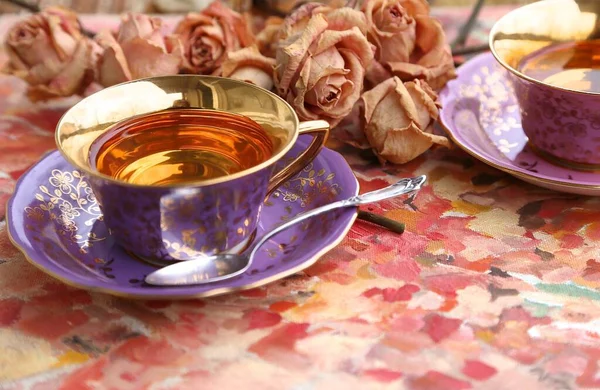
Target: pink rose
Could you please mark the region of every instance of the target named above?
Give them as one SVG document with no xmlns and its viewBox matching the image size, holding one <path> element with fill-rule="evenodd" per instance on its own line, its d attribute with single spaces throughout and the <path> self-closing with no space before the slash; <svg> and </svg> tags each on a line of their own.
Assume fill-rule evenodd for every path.
<svg viewBox="0 0 600 390">
<path fill-rule="evenodd" d="M 377 49 L 374 61 L 366 77 L 374 86 L 394 75 L 399 77 L 404 81 L 419 79 L 425 79 L 430 86 L 437 90 L 441 89 L 447 81 L 455 77 L 455 70 L 451 52 L 441 25 L 438 21 L 429 16 L 429 9 L 427 3 L 423 0 L 366 0 L 361 7 L 367 19 L 369 41 L 375 45 Z"/>
<path fill-rule="evenodd" d="M 191 73 L 221 75 L 221 65 L 227 52 L 235 51 L 248 46 L 254 43 L 254 37 L 247 21 L 238 13 L 232 10 L 217 0 L 212 3 L 200 13 L 190 13 L 177 25 L 175 32 L 180 35 L 184 48 L 184 70 Z"/>
<path fill-rule="evenodd" d="M 161 31 L 162 21 L 158 18 L 150 17 L 142 14 L 128 13 L 122 16 L 122 20 L 116 36 L 108 30 L 102 31 L 96 35 L 95 39 L 104 51 L 98 63 L 98 81 L 106 87 L 123 82 L 147 77 L 177 74 L 182 60 L 182 46 L 178 39 L 173 36 L 164 37 Z"/>
<path fill-rule="evenodd" d="M 62 7 L 48 7 L 43 11 L 27 18 L 11 27 L 6 36 L 5 47 L 8 57 L 8 62 L 3 72 L 17 76 L 29 84 L 28 95 L 33 100 L 43 100 L 80 94 L 90 85 L 94 77 L 94 57 L 95 49 L 93 41 L 82 35 L 76 14 Z"/>
<path fill-rule="evenodd" d="M 256 46 L 252 46 L 228 54 L 222 65 L 222 76 L 248 82 L 256 85 L 268 90 L 271 90 L 273 86 L 273 74 L 276 63 L 275 59 L 269 58 L 262 55 Z"/>
<path fill-rule="evenodd" d="M 450 143 L 444 136 L 433 135 L 433 126 L 439 115 L 439 105 L 437 101 L 437 95 L 424 81 L 418 80 L 403 83 L 398 77 L 393 77 L 380 84 L 371 90 L 363 94 L 361 98 L 364 104 L 365 133 L 368 141 L 381 162 L 389 161 L 396 164 L 402 164 L 412 160 L 426 151 L 433 145 L 437 144 L 449 147 Z"/>
<path fill-rule="evenodd" d="M 333 127 L 349 114 L 360 96 L 363 86 L 365 70 L 373 59 L 373 48 L 357 25 L 361 24 L 364 17 L 360 12 L 347 9 L 345 17 L 332 21 L 335 29 L 331 29 L 326 15 L 318 14 L 311 17 L 303 30 L 289 37 L 282 46 L 277 49 L 277 68 L 275 74 L 275 82 L 278 93 L 292 105 L 302 120 L 324 119 Z"/>
</svg>

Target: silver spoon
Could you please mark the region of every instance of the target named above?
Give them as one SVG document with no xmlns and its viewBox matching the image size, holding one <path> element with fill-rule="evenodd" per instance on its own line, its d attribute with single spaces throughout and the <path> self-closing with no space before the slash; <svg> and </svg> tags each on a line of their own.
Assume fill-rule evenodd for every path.
<svg viewBox="0 0 600 390">
<path fill-rule="evenodd" d="M 426 175 L 403 179 L 388 187 L 325 205 L 300 214 L 294 218 L 280 225 L 268 232 L 247 249 L 243 254 L 221 254 L 203 257 L 197 259 L 184 261 L 172 264 L 146 275 L 145 282 L 152 285 L 162 286 L 193 285 L 210 283 L 224 280 L 244 273 L 251 265 L 254 257 L 262 245 L 277 234 L 312 217 L 335 209 L 371 203 L 419 190 L 426 179 Z"/>
</svg>

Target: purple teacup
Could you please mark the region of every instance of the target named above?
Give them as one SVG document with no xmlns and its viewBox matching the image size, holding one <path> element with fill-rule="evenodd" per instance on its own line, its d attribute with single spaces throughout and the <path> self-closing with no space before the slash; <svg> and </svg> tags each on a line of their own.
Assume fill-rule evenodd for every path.
<svg viewBox="0 0 600 390">
<path fill-rule="evenodd" d="M 85 174 L 102 210 L 105 223 L 118 243 L 131 253 L 149 260 L 181 261 L 222 252 L 239 252 L 252 240 L 264 200 L 269 193 L 301 170 L 315 158 L 327 139 L 329 125 L 324 121 L 299 122 L 294 110 L 284 100 L 272 93 L 248 83 L 218 77 L 191 75 L 178 75 L 137 80 L 107 88 L 85 98 L 68 110 L 57 125 L 56 138 L 58 149 L 71 164 Z M 224 116 L 225 120 L 218 122 L 218 128 L 231 132 L 243 132 L 244 128 L 235 126 L 232 116 L 254 120 L 268 138 L 272 153 L 266 159 L 214 177 L 195 180 L 192 172 L 192 180 L 156 184 L 127 180 L 98 169 L 95 163 L 103 142 L 116 129 L 135 125 L 139 118 L 155 118 L 146 134 L 153 136 L 174 114 L 183 116 L 177 120 L 195 120 L 207 113 Z M 312 134 L 313 140 L 304 152 L 294 160 L 284 163 L 282 159 L 302 134 Z M 275 172 L 275 165 L 285 167 Z M 193 137 L 183 143 L 196 142 Z M 126 148 L 118 153 L 130 153 Z M 143 147 L 145 142 L 138 142 L 138 146 Z"/>
<path fill-rule="evenodd" d="M 598 22 L 600 15 L 600 0 L 544 0 L 524 6 L 510 12 L 497 21 L 490 33 L 490 47 L 497 61 L 507 69 L 520 107 L 523 128 L 532 149 L 551 162 L 580 170 L 600 170 L 600 80 L 600 70 L 594 66 L 589 68 L 595 47 L 600 52 L 600 26 Z"/>
</svg>

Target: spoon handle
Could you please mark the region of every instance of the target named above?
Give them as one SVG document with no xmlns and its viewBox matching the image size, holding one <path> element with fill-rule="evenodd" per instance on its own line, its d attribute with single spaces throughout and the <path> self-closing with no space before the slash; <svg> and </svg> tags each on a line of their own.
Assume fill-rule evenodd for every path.
<svg viewBox="0 0 600 390">
<path fill-rule="evenodd" d="M 403 179 L 390 186 L 377 190 L 343 200 L 324 205 L 303 213 L 280 225 L 268 232 L 251 247 L 250 258 L 252 258 L 261 246 L 274 236 L 283 231 L 295 225 L 313 217 L 339 208 L 354 206 L 375 202 L 416 191 L 421 188 L 422 184 L 426 181 L 426 176 L 422 175 L 417 177 Z"/>
</svg>

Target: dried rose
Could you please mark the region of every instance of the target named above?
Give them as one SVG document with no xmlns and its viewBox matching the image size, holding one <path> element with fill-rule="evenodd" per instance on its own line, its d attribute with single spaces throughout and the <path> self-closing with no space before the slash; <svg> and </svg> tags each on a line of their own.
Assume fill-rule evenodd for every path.
<svg viewBox="0 0 600 390">
<path fill-rule="evenodd" d="M 442 88 L 449 80 L 455 77 L 455 69 L 450 48 L 446 41 L 444 32 L 440 23 L 429 15 L 429 9 L 427 3 L 423 0 L 365 0 L 361 8 L 366 16 L 368 27 L 368 38 L 377 48 L 374 61 L 367 75 L 368 80 L 375 86 L 395 74 L 404 81 L 416 79 L 425 79 L 430 86 L 437 90 Z"/>
<path fill-rule="evenodd" d="M 266 56 L 274 58 L 275 56 L 277 44 L 279 39 L 278 37 L 279 31 L 284 20 L 284 19 L 275 16 L 271 16 L 265 20 L 264 25 L 260 31 L 256 36 L 256 42 L 261 53 Z"/>
<path fill-rule="evenodd" d="M 227 52 L 234 51 L 249 46 L 254 43 L 254 37 L 246 19 L 217 0 L 213 2 L 200 13 L 190 13 L 176 26 L 175 33 L 180 35 L 184 48 L 184 57 L 183 70 L 190 73 L 221 75 L 221 65 Z"/>
<path fill-rule="evenodd" d="M 403 83 L 398 77 L 393 77 L 380 84 L 371 90 L 363 94 L 361 98 L 364 104 L 365 133 L 370 144 L 382 163 L 386 161 L 398 164 L 402 164 L 410 161 L 423 153 L 435 144 L 449 147 L 450 143 L 445 137 L 432 134 L 434 121 L 438 119 L 440 106 L 437 102 L 437 95 L 425 81 L 417 80 Z"/>
<path fill-rule="evenodd" d="M 269 58 L 262 55 L 256 46 L 252 46 L 228 54 L 222 65 L 223 77 L 227 77 L 244 81 L 254 84 L 270 91 L 273 86 L 273 74 L 276 63 L 275 59 Z"/>
<path fill-rule="evenodd" d="M 163 36 L 161 32 L 162 21 L 158 18 L 146 16 L 142 14 L 128 13 L 123 15 L 119 29 L 115 37 L 109 30 L 102 31 L 96 35 L 95 40 L 104 50 L 101 58 L 98 63 L 98 80 L 104 87 L 127 81 L 148 77 L 177 74 L 182 60 L 182 46 L 176 36 Z"/>
<path fill-rule="evenodd" d="M 331 30 L 324 14 L 313 15 L 303 31 L 291 37 L 277 51 L 277 68 L 275 74 L 275 81 L 278 93 L 294 107 L 299 117 L 304 120 L 321 119 L 328 121 L 332 128 L 349 114 L 360 96 L 363 86 L 365 70 L 373 58 L 373 48 L 356 24 L 360 23 L 361 19 L 358 14 L 351 13 L 347 15 L 355 15 L 356 19 L 351 16 L 343 20 L 336 20 L 335 27 L 339 30 Z"/>
<path fill-rule="evenodd" d="M 8 31 L 5 42 L 5 47 L 8 57 L 8 63 L 3 71 L 25 80 L 29 84 L 28 95 L 32 100 L 43 100 L 80 94 L 90 85 L 94 77 L 94 57 L 95 49 L 93 41 L 83 36 L 76 14 L 62 7 L 48 7 L 42 11 L 29 17 L 22 21 L 17 23 Z"/>
</svg>

